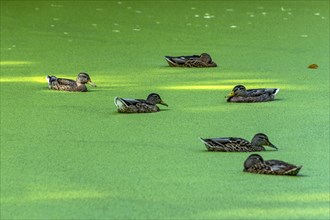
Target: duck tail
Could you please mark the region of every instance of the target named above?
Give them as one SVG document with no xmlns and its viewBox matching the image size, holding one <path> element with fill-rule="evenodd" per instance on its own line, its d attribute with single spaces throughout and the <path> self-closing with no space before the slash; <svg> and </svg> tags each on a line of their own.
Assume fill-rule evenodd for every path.
<svg viewBox="0 0 330 220">
<path fill-rule="evenodd" d="M 285 172 L 285 175 L 297 175 L 302 167 L 303 166 L 298 166 L 296 167 L 295 167 Z"/>
<path fill-rule="evenodd" d="M 46 77 L 47 82 L 50 83 L 57 80 L 57 77 L 56 76 L 48 75 Z"/>
<path fill-rule="evenodd" d="M 199 138 L 204 144 L 208 151 L 213 151 L 213 146 L 211 146 L 209 142 L 206 140 L 200 137 Z"/>
<path fill-rule="evenodd" d="M 48 87 L 51 89 L 56 87 L 57 83 L 57 78 L 54 76 L 47 75 L 46 78 L 46 79 L 48 83 Z"/>
<path fill-rule="evenodd" d="M 279 88 L 275 88 L 273 93 L 274 97 L 280 90 Z"/>
<path fill-rule="evenodd" d="M 121 99 L 123 98 L 117 97 L 114 98 L 114 103 L 117 107 L 118 110 L 123 110 L 127 108 L 128 107 L 126 103 Z"/>
<path fill-rule="evenodd" d="M 168 62 L 169 66 L 177 66 L 177 64 L 173 61 L 171 56 L 164 56 L 165 60 Z"/>
<path fill-rule="evenodd" d="M 47 82 L 50 83 L 50 80 L 51 78 L 48 74 L 46 77 Z"/>
</svg>

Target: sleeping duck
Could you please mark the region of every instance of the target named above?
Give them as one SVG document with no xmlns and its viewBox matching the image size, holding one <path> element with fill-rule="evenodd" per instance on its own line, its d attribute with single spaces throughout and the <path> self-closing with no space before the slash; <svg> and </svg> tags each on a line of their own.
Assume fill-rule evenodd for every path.
<svg viewBox="0 0 330 220">
<path fill-rule="evenodd" d="M 279 160 L 263 160 L 263 159 L 260 155 L 256 154 L 252 154 L 245 160 L 244 165 L 244 172 L 247 172 L 261 174 L 284 175 L 297 175 L 300 170 L 303 166 L 298 166 Z"/>
</svg>

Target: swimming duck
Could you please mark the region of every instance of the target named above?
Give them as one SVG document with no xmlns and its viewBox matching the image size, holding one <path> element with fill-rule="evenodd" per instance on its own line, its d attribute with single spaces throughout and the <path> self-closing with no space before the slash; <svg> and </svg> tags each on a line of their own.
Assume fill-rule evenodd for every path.
<svg viewBox="0 0 330 220">
<path fill-rule="evenodd" d="M 246 90 L 245 86 L 241 85 L 236 85 L 233 89 L 230 94 L 229 93 L 227 97 L 227 102 L 263 102 L 270 101 L 274 100 L 275 96 L 279 91 L 281 89 L 276 88 L 272 88 L 252 89 Z"/>
<path fill-rule="evenodd" d="M 118 112 L 123 113 L 147 113 L 156 112 L 160 111 L 159 107 L 155 104 L 160 104 L 166 106 L 168 106 L 160 97 L 157 93 L 153 93 L 149 94 L 146 100 L 140 99 L 133 99 L 114 97 L 114 102 L 117 107 Z"/>
<path fill-rule="evenodd" d="M 93 86 L 94 87 L 96 87 L 96 85 L 91 81 L 90 76 L 86 73 L 83 72 L 78 74 L 76 81 L 69 79 L 62 78 L 58 78 L 55 76 L 46 76 L 46 80 L 48 81 L 48 86 L 50 89 L 57 90 L 69 91 L 86 92 L 87 90 L 87 88 L 85 84 L 87 83 Z"/>
<path fill-rule="evenodd" d="M 284 175 L 297 175 L 300 170 L 303 166 L 298 166 L 284 162 L 285 161 L 275 160 L 263 160 L 263 159 L 260 155 L 256 154 L 252 154 L 245 160 L 244 165 L 244 172 L 256 173 L 261 174 Z"/>
<path fill-rule="evenodd" d="M 174 67 L 215 67 L 218 65 L 217 64 L 213 62 L 211 57 L 210 55 L 206 53 L 202 53 L 201 55 L 181 56 L 176 57 L 170 56 L 165 56 L 166 61 L 168 62 L 169 66 Z"/>
<path fill-rule="evenodd" d="M 262 146 L 268 146 L 273 148 L 277 150 L 277 147 L 275 146 L 271 143 L 266 135 L 262 133 L 257 133 L 253 138 L 251 142 L 241 138 L 232 137 L 214 138 L 207 138 L 209 139 L 200 138 L 201 140 L 205 145 L 208 151 L 230 152 L 250 152 L 263 151 L 267 150 Z"/>
</svg>

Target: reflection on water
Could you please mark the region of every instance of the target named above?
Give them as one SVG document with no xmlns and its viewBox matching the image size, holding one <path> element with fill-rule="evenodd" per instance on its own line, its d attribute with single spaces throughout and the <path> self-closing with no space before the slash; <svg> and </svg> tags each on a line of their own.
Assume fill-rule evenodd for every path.
<svg viewBox="0 0 330 220">
<path fill-rule="evenodd" d="M 4 66 L 9 65 L 7 66 L 12 65 L 27 65 L 32 64 L 32 62 L 26 61 L 0 61 L 0 66 Z"/>
</svg>

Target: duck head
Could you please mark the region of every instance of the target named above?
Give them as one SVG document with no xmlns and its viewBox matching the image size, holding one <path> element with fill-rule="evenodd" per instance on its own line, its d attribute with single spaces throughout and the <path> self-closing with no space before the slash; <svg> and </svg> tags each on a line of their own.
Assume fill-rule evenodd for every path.
<svg viewBox="0 0 330 220">
<path fill-rule="evenodd" d="M 210 55 L 206 53 L 202 53 L 200 56 L 200 60 L 206 63 L 212 63 L 212 59 Z"/>
<path fill-rule="evenodd" d="M 244 169 L 246 170 L 253 166 L 253 165 L 264 162 L 263 158 L 258 154 L 252 154 L 245 160 L 244 165 Z"/>
<path fill-rule="evenodd" d="M 252 140 L 251 143 L 254 146 L 268 146 L 274 148 L 274 149 L 278 150 L 278 148 L 272 144 L 269 140 L 269 139 L 266 134 L 261 133 L 259 133 L 255 135 Z"/>
<path fill-rule="evenodd" d="M 241 96 L 245 97 L 246 95 L 246 90 L 245 86 L 241 85 L 236 85 L 232 90 L 232 91 L 225 97 L 229 99 L 230 98 L 236 96 Z"/>
<path fill-rule="evenodd" d="M 160 104 L 168 107 L 168 106 L 160 97 L 157 93 L 152 93 L 150 94 L 149 94 L 147 98 L 147 102 L 155 105 L 158 104 Z"/>
<path fill-rule="evenodd" d="M 78 74 L 77 79 L 77 83 L 84 84 L 88 83 L 89 84 L 93 86 L 94 87 L 96 87 L 96 84 L 95 84 L 91 81 L 90 76 L 86 73 L 82 72 Z"/>
</svg>

